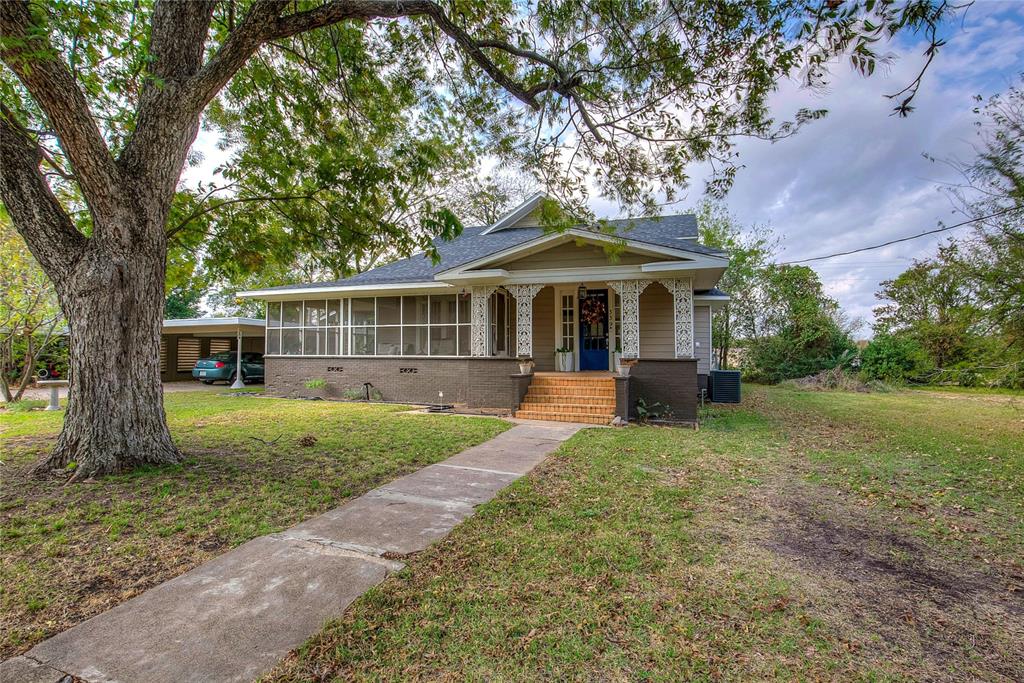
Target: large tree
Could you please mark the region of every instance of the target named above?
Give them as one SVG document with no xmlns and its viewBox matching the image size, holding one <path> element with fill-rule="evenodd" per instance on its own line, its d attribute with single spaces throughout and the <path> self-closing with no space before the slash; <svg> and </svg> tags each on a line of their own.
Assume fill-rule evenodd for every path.
<svg viewBox="0 0 1024 683">
<path fill-rule="evenodd" d="M 655 196 L 672 201 L 691 161 L 710 160 L 731 178 L 734 136 L 782 137 L 821 112 L 797 112 L 792 122 L 776 123 L 768 114 L 767 99 L 779 79 L 799 73 L 811 85 L 824 85 L 831 59 L 843 54 L 863 73 L 871 73 L 877 61 L 873 46 L 903 30 L 926 30 L 931 45 L 928 63 L 942 41 L 937 32 L 953 9 L 941 0 L 622 2 L 582 3 L 566 0 L 532 6 L 479 0 L 175 1 L 75 2 L 14 0 L 0 3 L 0 86 L 4 103 L 0 111 L 1 197 L 28 246 L 54 284 L 71 331 L 71 395 L 62 433 L 44 468 L 77 463 L 76 479 L 143 463 L 173 463 L 181 459 L 164 422 L 158 357 L 170 213 L 181 173 L 207 107 L 233 104 L 225 89 L 247 66 L 258 62 L 266 77 L 250 86 L 263 98 L 271 125 L 291 130 L 294 112 L 315 116 L 303 103 L 276 97 L 292 80 L 317 79 L 316 62 L 337 50 L 335 82 L 339 92 L 360 69 L 379 77 L 354 84 L 383 82 L 383 102 L 397 77 L 427 84 L 420 113 L 471 124 L 489 152 L 528 168 L 561 198 L 582 205 L 589 185 L 631 210 L 655 208 Z M 907 113 L 919 79 L 897 97 L 897 110 Z M 372 243 L 373 235 L 350 233 L 350 241 Z M 446 225 L 426 224 L 441 234 Z M 367 112 L 354 108 L 353 121 Z M 302 41 L 317 41 L 311 52 Z M 304 55 L 297 64 L 286 55 Z"/>
</svg>

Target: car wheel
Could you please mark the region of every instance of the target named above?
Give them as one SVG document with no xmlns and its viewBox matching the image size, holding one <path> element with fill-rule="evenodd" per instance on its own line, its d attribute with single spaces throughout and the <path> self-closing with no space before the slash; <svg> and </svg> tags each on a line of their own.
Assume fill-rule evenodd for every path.
<svg viewBox="0 0 1024 683">
<path fill-rule="evenodd" d="M 214 381 L 210 380 L 202 380 L 202 383 L 206 385 L 212 385 Z"/>
</svg>

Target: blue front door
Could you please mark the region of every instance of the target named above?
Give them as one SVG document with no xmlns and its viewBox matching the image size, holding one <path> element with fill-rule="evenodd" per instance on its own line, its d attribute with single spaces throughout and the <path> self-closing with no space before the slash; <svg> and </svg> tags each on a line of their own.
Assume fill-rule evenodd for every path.
<svg viewBox="0 0 1024 683">
<path fill-rule="evenodd" d="M 607 289 L 588 290 L 585 298 L 580 301 L 580 370 L 609 370 L 608 351 L 608 298 Z"/>
</svg>

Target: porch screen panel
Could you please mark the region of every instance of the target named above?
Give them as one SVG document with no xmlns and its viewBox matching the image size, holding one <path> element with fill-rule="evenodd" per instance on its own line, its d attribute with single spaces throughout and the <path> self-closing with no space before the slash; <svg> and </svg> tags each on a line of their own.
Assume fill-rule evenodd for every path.
<svg viewBox="0 0 1024 683">
<path fill-rule="evenodd" d="M 176 368 L 178 372 L 190 372 L 193 368 L 199 359 L 200 353 L 200 340 L 192 337 L 178 339 Z"/>
<path fill-rule="evenodd" d="M 402 355 L 402 296 L 376 297 L 376 355 Z"/>
<path fill-rule="evenodd" d="M 360 297 L 340 299 L 311 299 L 303 301 L 271 302 L 267 304 L 266 351 L 268 355 L 339 356 L 468 356 L 471 352 L 471 311 L 470 298 L 452 294 L 448 295 L 431 295 Z M 508 336 L 507 307 L 501 331 Z"/>
<path fill-rule="evenodd" d="M 489 308 L 490 352 L 492 356 L 509 356 L 509 333 L 510 329 L 508 295 L 503 291 L 499 290 L 494 292 L 490 297 Z"/>
<path fill-rule="evenodd" d="M 163 373 L 167 371 L 167 346 L 165 338 L 161 338 L 160 345 L 160 372 Z"/>
</svg>

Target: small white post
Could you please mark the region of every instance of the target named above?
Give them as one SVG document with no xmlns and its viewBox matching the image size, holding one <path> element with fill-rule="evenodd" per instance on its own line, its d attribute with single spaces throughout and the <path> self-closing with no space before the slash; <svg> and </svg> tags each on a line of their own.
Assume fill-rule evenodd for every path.
<svg viewBox="0 0 1024 683">
<path fill-rule="evenodd" d="M 59 386 L 54 384 L 50 386 L 50 391 L 49 404 L 45 410 L 52 411 L 60 410 L 59 399 Z"/>
<path fill-rule="evenodd" d="M 241 389 L 246 388 L 242 378 L 242 332 L 240 327 L 237 332 L 236 368 L 235 379 L 234 383 L 231 386 L 232 389 Z"/>
</svg>

